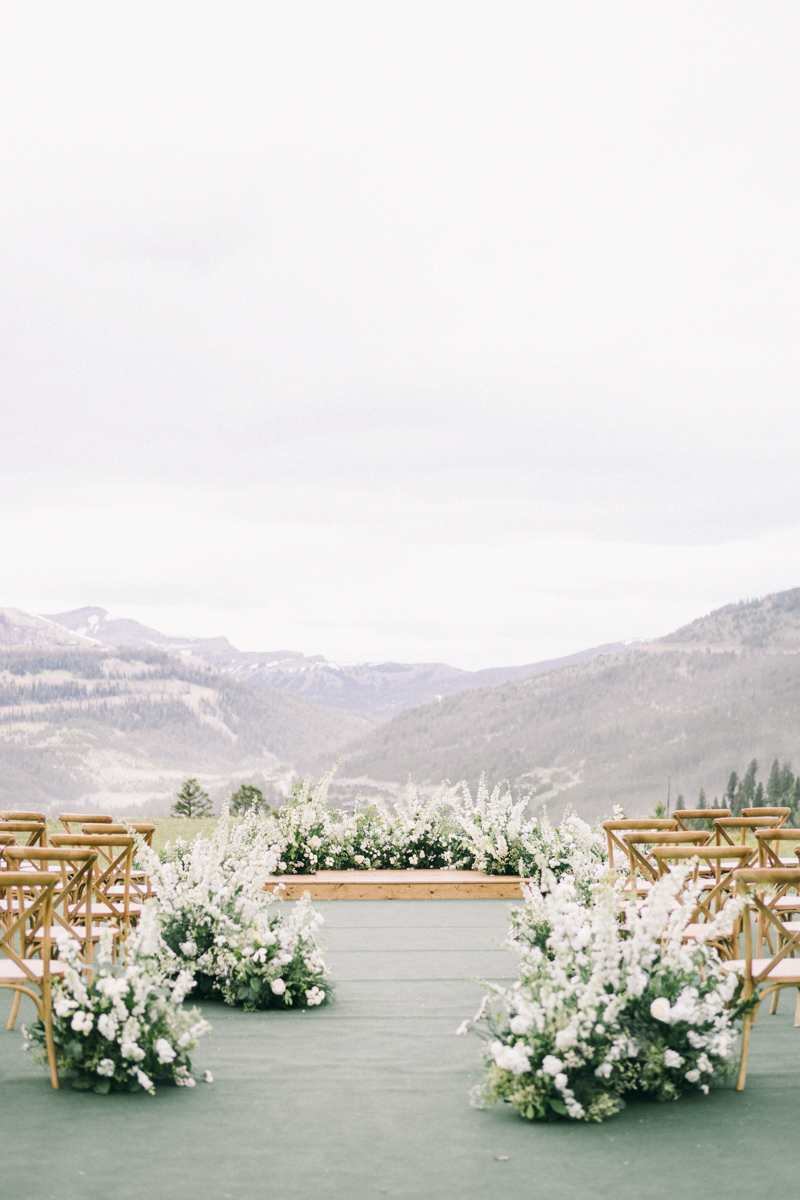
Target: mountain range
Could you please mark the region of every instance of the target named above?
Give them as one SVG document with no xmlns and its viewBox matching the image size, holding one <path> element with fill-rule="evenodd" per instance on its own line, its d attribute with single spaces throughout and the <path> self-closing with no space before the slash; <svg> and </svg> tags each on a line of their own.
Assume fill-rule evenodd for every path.
<svg viewBox="0 0 800 1200">
<path fill-rule="evenodd" d="M 399 712 L 446 696 L 543 673 L 565 665 L 587 661 L 601 654 L 612 654 L 625 650 L 625 644 L 617 643 L 591 648 L 566 657 L 520 666 L 503 667 L 471 672 L 440 663 L 405 664 L 395 662 L 343 664 L 289 650 L 239 651 L 225 637 L 191 638 L 166 635 L 128 618 L 108 619 L 107 609 L 87 607 L 48 616 L 44 618 L 95 643 L 121 647 L 154 648 L 198 659 L 220 671 L 240 679 L 297 695 L 317 705 L 360 712 L 385 720 Z"/>
<path fill-rule="evenodd" d="M 506 779 L 530 794 L 535 806 L 545 801 L 554 816 L 568 803 L 592 821 L 620 803 L 632 815 L 643 815 L 680 793 L 694 804 L 702 786 L 709 796 L 722 794 L 731 769 L 742 770 L 753 756 L 768 768 L 773 758 L 798 760 L 800 753 L 800 588 L 759 599 L 726 606 L 658 640 L 537 675 L 454 696 L 407 711 L 358 737 L 343 749 L 346 775 L 384 787 L 396 787 L 410 775 L 421 785 L 434 785 L 443 779 L 476 781 L 484 770 L 490 782 Z M 321 767 L 326 758 L 320 754 L 304 765 L 312 771 Z"/>
</svg>

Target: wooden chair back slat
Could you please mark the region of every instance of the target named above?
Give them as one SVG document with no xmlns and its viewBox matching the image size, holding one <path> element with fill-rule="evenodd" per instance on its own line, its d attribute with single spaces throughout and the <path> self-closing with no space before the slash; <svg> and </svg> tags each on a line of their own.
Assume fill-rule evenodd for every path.
<svg viewBox="0 0 800 1200">
<path fill-rule="evenodd" d="M 774 816 L 779 817 L 779 827 L 784 826 L 786 821 L 791 814 L 792 810 L 790 807 L 782 806 L 762 806 L 758 807 L 750 807 L 742 809 L 741 815 L 746 818 Z"/>
<path fill-rule="evenodd" d="M 61 813 L 58 818 L 68 833 L 77 832 L 77 830 L 73 830 L 73 825 L 80 827 L 86 823 L 109 823 L 113 822 L 113 818 L 109 815 L 105 814 L 87 814 Z"/>
<path fill-rule="evenodd" d="M 680 825 L 681 829 L 686 829 L 685 821 L 689 820 L 703 820 L 712 821 L 719 817 L 726 817 L 731 815 L 731 809 L 707 808 L 701 809 L 688 809 L 674 810 L 673 815 Z"/>
<path fill-rule="evenodd" d="M 753 835 L 757 829 L 778 827 L 780 820 L 779 816 L 773 815 L 731 817 L 714 819 L 714 827 L 716 844 L 720 845 L 724 844 L 733 845 L 737 844 L 729 834 L 734 831 L 739 831 L 739 839 L 738 844 L 746 844 L 748 831 Z"/>
<path fill-rule="evenodd" d="M 46 823 L 42 821 L 14 820 L 1 820 L 0 825 L 0 832 L 18 834 L 18 842 L 23 837 L 27 839 L 26 844 L 46 846 L 47 840 Z"/>
<path fill-rule="evenodd" d="M 617 820 L 609 820 L 602 824 L 607 840 L 609 866 L 613 870 L 615 866 L 615 850 L 619 850 L 625 859 L 629 859 L 627 846 L 622 842 L 620 835 L 626 832 L 632 832 L 648 830 L 653 831 L 678 831 L 678 822 L 671 818 L 624 818 Z"/>
</svg>

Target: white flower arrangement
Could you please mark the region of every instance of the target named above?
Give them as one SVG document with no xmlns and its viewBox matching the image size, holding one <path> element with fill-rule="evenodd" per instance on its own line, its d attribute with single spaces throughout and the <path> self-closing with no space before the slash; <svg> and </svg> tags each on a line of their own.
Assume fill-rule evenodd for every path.
<svg viewBox="0 0 800 1200">
<path fill-rule="evenodd" d="M 137 852 L 148 873 L 161 916 L 159 948 L 154 948 L 166 970 L 190 972 L 201 995 L 221 998 L 231 1005 L 239 1004 L 250 1011 L 274 1005 L 318 1005 L 330 996 L 329 973 L 318 941 L 325 921 L 311 906 L 307 895 L 293 906 L 283 906 L 279 889 L 265 891 L 268 878 L 277 868 L 282 848 L 268 822 L 256 816 L 233 822 L 225 810 L 212 837 L 197 836 L 190 845 L 174 844 L 160 857 L 142 843 Z"/>
<path fill-rule="evenodd" d="M 606 857 L 605 840 L 575 815 L 566 815 L 556 830 L 547 819 L 525 818 L 526 799 L 514 800 L 508 787 L 496 786 L 491 795 L 482 777 L 474 799 L 466 784 L 442 784 L 430 798 L 423 798 L 411 782 L 392 810 L 377 802 L 349 813 L 328 806 L 327 798 L 334 767 L 315 785 L 309 777 L 296 785 L 285 805 L 265 818 L 254 818 L 254 825 L 277 852 L 276 873 L 301 874 L 328 869 L 346 870 L 428 868 L 473 869 L 492 874 L 517 874 L 540 881 L 570 874 L 580 886 L 589 887 L 602 876 Z"/>
<path fill-rule="evenodd" d="M 62 930 L 57 937 L 59 957 L 66 964 L 64 973 L 53 982 L 53 1030 L 58 1070 L 70 1075 L 73 1088 L 101 1093 L 144 1090 L 153 1095 L 156 1082 L 171 1082 L 179 1086 L 195 1086 L 189 1053 L 211 1028 L 196 1008 L 187 1011 L 180 1005 L 193 984 L 191 975 L 180 971 L 175 978 L 160 969 L 150 952 L 158 937 L 158 917 L 152 905 L 147 905 L 138 930 L 127 942 L 127 965 L 119 968 L 112 963 L 112 936 L 102 936 L 95 957 L 93 982 L 88 983 L 78 959 L 78 944 Z M 30 1030 L 25 1029 L 25 1046 L 39 1063 L 47 1063 L 44 1025 L 38 1020 Z"/>
<path fill-rule="evenodd" d="M 460 1025 L 459 1035 L 473 1026 L 486 1038 L 486 1079 L 473 1092 L 473 1103 L 481 1107 L 504 1099 L 528 1119 L 602 1120 L 622 1107 L 625 1092 L 640 1091 L 665 1101 L 692 1087 L 707 1093 L 713 1078 L 729 1070 L 735 1038 L 733 997 L 740 984 L 735 976 L 723 973 L 716 951 L 705 943 L 690 946 L 680 939 L 692 909 L 696 885 L 685 886 L 689 867 L 681 868 L 660 880 L 641 904 L 630 903 L 619 920 L 619 890 L 608 884 L 596 885 L 592 904 L 586 905 L 573 879 L 565 878 L 547 892 L 531 885 L 526 906 L 515 911 L 509 944 L 519 954 L 519 979 L 510 989 L 493 985 L 474 1018 Z M 728 932 L 742 905 L 730 900 L 705 936 Z"/>
</svg>

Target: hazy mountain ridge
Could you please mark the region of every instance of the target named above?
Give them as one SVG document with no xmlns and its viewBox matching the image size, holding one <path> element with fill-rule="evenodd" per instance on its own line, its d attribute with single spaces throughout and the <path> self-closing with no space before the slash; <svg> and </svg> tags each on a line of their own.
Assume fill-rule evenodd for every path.
<svg viewBox="0 0 800 1200">
<path fill-rule="evenodd" d="M 225 638 L 182 638 L 169 636 L 129 619 L 109 619 L 103 608 L 88 607 L 59 614 L 51 614 L 46 618 L 78 634 L 110 645 L 158 648 L 199 659 L 224 672 L 248 681 L 297 695 L 317 705 L 367 713 L 384 720 L 401 711 L 452 694 L 500 683 L 506 680 L 536 675 L 570 663 L 587 661 L 600 654 L 614 654 L 626 649 L 623 643 L 607 644 L 554 660 L 518 666 L 490 668 L 473 673 L 441 663 L 404 664 L 400 663 L 337 664 L 318 656 L 308 657 L 297 651 L 239 651 Z"/>
<path fill-rule="evenodd" d="M 656 642 L 531 677 L 456 696 L 405 712 L 345 747 L 344 773 L 397 784 L 410 774 L 418 783 L 434 785 L 444 778 L 475 780 L 484 769 L 492 782 L 505 777 L 522 787 L 555 771 L 567 772 L 574 784 L 562 796 L 553 789 L 554 811 L 568 799 L 582 814 L 594 819 L 621 802 L 632 814 L 647 813 L 668 793 L 696 797 L 700 787 L 721 792 L 732 767 L 744 767 L 751 756 L 800 760 L 800 588 L 740 605 L 729 605 Z M 325 759 L 319 756 L 309 765 L 318 769 Z"/>
<path fill-rule="evenodd" d="M 314 706 L 300 698 L 229 677 L 200 662 L 155 650 L 117 650 L 85 644 L 49 646 L 35 641 L 36 627 L 25 626 L 32 639 L 26 644 L 0 648 L 0 797 L 3 807 L 57 807 L 78 802 L 114 810 L 146 803 L 153 812 L 165 806 L 183 777 L 196 775 L 219 794 L 238 779 L 255 777 L 272 780 L 287 774 L 299 757 L 317 753 L 324 744 L 332 754 L 339 743 L 369 727 L 369 718 Z"/>
</svg>

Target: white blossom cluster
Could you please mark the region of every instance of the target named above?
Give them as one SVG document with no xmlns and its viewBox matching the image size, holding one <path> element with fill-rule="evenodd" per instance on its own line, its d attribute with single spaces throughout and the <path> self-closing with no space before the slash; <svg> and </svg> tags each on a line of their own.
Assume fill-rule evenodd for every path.
<svg viewBox="0 0 800 1200">
<path fill-rule="evenodd" d="M 266 1008 L 273 1003 L 315 1005 L 323 1002 L 328 992 L 323 985 L 328 972 L 318 940 L 325 922 L 306 897 L 292 906 L 281 902 L 279 889 L 265 890 L 269 878 L 279 866 L 281 847 L 268 823 L 256 817 L 234 822 L 225 811 L 211 837 L 197 836 L 189 846 L 181 843 L 168 848 L 162 858 L 142 844 L 136 852 L 148 872 L 161 916 L 161 959 L 175 971 L 189 971 L 201 994 L 221 996 L 226 1002 L 250 1009 Z"/>
<path fill-rule="evenodd" d="M 153 905 L 144 908 L 139 928 L 127 943 L 127 965 L 119 969 L 112 962 L 112 935 L 102 936 L 95 957 L 93 982 L 88 983 L 77 957 L 79 946 L 62 928 L 57 931 L 59 957 L 65 964 L 65 971 L 53 985 L 53 1031 L 59 1070 L 71 1074 L 73 1087 L 103 1093 L 113 1090 L 144 1091 L 154 1094 L 156 1080 L 168 1080 L 180 1086 L 196 1086 L 188 1054 L 211 1027 L 196 1009 L 186 1010 L 180 1005 L 193 984 L 191 974 L 181 971 L 172 979 L 160 969 L 150 952 L 159 939 L 159 918 Z M 36 1061 L 47 1062 L 44 1027 L 38 1022 L 26 1034 L 25 1049 L 31 1049 Z"/>
<path fill-rule="evenodd" d="M 620 891 L 609 883 L 595 885 L 591 904 L 584 904 L 573 878 L 565 877 L 547 892 L 530 885 L 526 905 L 515 914 L 509 945 L 519 953 L 519 979 L 511 988 L 493 986 L 472 1022 L 463 1022 L 459 1034 L 476 1024 L 487 1039 L 488 1074 L 472 1098 L 480 1105 L 506 1099 L 528 1119 L 547 1119 L 558 1113 L 574 1119 L 600 1120 L 618 1110 L 623 1093 L 640 1090 L 662 1099 L 674 1098 L 691 1086 L 706 1092 L 713 1077 L 729 1068 L 735 1036 L 731 1003 L 738 986 L 736 975 L 723 973 L 716 951 L 706 943 L 718 934 L 729 932 L 742 904 L 731 900 L 699 944 L 684 943 L 681 936 L 691 913 L 697 885 L 687 885 L 688 866 L 663 877 L 640 904 L 632 900 L 620 914 Z"/>
</svg>

